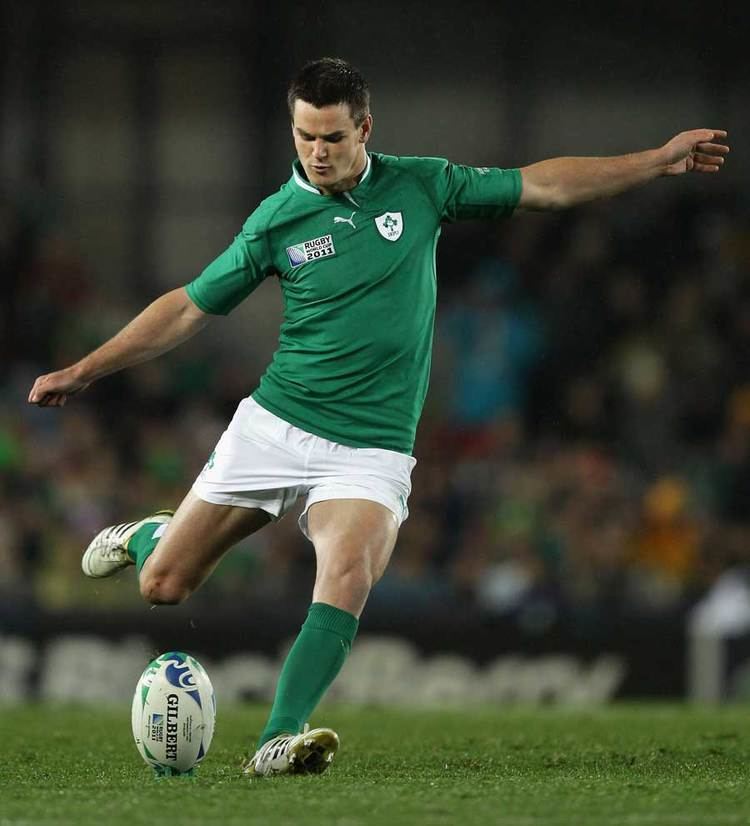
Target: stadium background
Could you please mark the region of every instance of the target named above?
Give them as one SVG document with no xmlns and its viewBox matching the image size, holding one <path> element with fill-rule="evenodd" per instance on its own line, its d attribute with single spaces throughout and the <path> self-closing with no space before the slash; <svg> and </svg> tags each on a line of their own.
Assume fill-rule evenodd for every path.
<svg viewBox="0 0 750 826">
<path fill-rule="evenodd" d="M 0 687 L 3 699 L 65 695 L 61 663 L 72 680 L 102 639 L 123 656 L 128 694 L 136 660 L 153 647 L 184 647 L 214 657 L 234 657 L 236 695 L 266 696 L 280 649 L 303 617 L 313 574 L 313 553 L 290 518 L 244 543 L 186 607 L 149 611 L 129 581 L 90 583 L 79 574 L 80 551 L 102 526 L 177 503 L 204 462 L 238 400 L 252 389 L 273 351 L 281 306 L 275 283 L 264 284 L 245 305 L 167 357 L 100 382 L 61 411 L 26 407 L 25 398 L 36 375 L 70 363 L 108 336 L 157 295 L 191 279 L 229 240 L 258 201 L 286 180 L 293 153 L 283 95 L 289 76 L 305 59 L 340 54 L 360 67 L 372 86 L 376 152 L 441 155 L 467 164 L 514 166 L 557 155 L 613 154 L 658 145 L 685 127 L 726 127 L 736 143 L 721 176 L 662 181 L 614 200 L 558 215 L 521 215 L 500 226 L 473 223 L 446 227 L 439 249 L 439 302 L 432 386 L 418 440 L 413 498 L 391 567 L 373 595 L 361 628 L 371 653 L 355 667 L 373 679 L 391 674 L 393 697 L 409 699 L 418 662 L 426 699 L 461 697 L 481 673 L 498 697 L 535 699 L 684 694 L 688 687 L 690 617 L 707 598 L 741 631 L 749 605 L 743 577 L 749 551 L 750 439 L 750 218 L 746 190 L 750 79 L 739 3 L 717 3 L 706 21 L 677 3 L 543 4 L 466 3 L 439 11 L 426 2 L 364 4 L 43 2 L 2 3 L 0 263 L 3 291 L 0 319 Z M 373 699 L 351 675 L 348 696 Z M 742 692 L 743 669 L 728 690 Z"/>
</svg>

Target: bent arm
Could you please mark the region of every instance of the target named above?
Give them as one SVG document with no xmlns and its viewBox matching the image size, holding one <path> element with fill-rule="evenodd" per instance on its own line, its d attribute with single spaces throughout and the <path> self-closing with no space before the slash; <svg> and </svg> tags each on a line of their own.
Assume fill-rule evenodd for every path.
<svg viewBox="0 0 750 826">
<path fill-rule="evenodd" d="M 713 142 L 717 138 L 726 138 L 725 131 L 700 129 L 681 133 L 660 148 L 614 157 L 561 157 L 543 161 L 521 168 L 522 190 L 519 207 L 532 210 L 551 210 L 569 207 L 599 198 L 609 197 L 643 184 L 663 175 L 676 175 L 691 171 L 700 172 L 718 172 L 729 149 L 726 145 Z"/>
<path fill-rule="evenodd" d="M 184 288 L 178 288 L 161 296 L 147 307 L 110 340 L 70 367 L 39 377 L 32 388 L 28 401 L 43 406 L 59 406 L 64 404 L 68 396 L 80 391 L 97 379 L 125 368 L 152 359 L 173 348 L 192 336 L 207 324 L 209 317 L 192 302 Z"/>
</svg>

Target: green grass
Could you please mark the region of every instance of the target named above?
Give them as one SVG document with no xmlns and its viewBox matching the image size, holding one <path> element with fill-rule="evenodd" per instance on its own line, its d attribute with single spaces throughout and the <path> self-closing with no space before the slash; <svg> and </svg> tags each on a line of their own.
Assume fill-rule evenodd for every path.
<svg viewBox="0 0 750 826">
<path fill-rule="evenodd" d="M 0 712 L 4 748 L 0 768 L 0 826 L 28 824 L 103 824 L 107 826 L 151 824 L 243 824 L 304 824 L 308 826 L 499 824 L 506 826 L 691 825 L 750 824 L 750 792 L 748 712 L 738 707 L 713 711 L 661 705 L 657 706 L 620 706 L 587 712 L 506 709 L 416 713 L 329 707 L 313 721 L 333 726 L 342 734 L 342 748 L 330 771 L 321 776 L 247 780 L 237 770 L 249 735 L 262 727 L 262 708 L 219 709 L 217 734 L 207 759 L 194 780 L 178 778 L 156 781 L 138 755 L 130 737 L 129 709 L 112 711 L 31 706 Z"/>
</svg>

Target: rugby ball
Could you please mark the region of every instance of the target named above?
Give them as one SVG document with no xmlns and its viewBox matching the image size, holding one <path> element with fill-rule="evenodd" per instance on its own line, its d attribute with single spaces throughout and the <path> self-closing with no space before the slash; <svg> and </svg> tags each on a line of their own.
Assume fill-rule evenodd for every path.
<svg viewBox="0 0 750 826">
<path fill-rule="evenodd" d="M 138 682 L 132 703 L 132 731 L 139 752 L 146 763 L 153 767 L 158 776 L 190 774 L 194 767 L 202 761 L 209 749 L 214 731 L 216 708 L 214 691 L 206 671 L 195 658 L 181 652 L 169 652 L 161 655 L 148 664 Z"/>
</svg>

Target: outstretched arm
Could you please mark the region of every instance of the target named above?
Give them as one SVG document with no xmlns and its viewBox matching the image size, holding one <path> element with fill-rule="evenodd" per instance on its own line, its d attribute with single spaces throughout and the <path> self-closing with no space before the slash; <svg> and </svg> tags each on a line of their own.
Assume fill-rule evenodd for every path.
<svg viewBox="0 0 750 826">
<path fill-rule="evenodd" d="M 189 298 L 184 288 L 178 288 L 163 295 L 152 303 L 110 340 L 72 366 L 37 378 L 30 392 L 28 402 L 42 406 L 63 406 L 68 397 L 84 389 L 95 380 L 122 369 L 151 359 L 173 348 L 193 335 L 206 325 L 209 319 Z"/>
<path fill-rule="evenodd" d="M 615 195 L 664 175 L 676 175 L 691 171 L 714 173 L 719 171 L 729 150 L 725 144 L 714 141 L 726 139 L 727 133 L 721 130 L 699 129 L 680 133 L 660 148 L 626 155 L 611 157 L 559 157 L 521 168 L 523 187 L 519 207 L 532 210 L 549 210 L 565 208 L 599 198 Z"/>
</svg>

